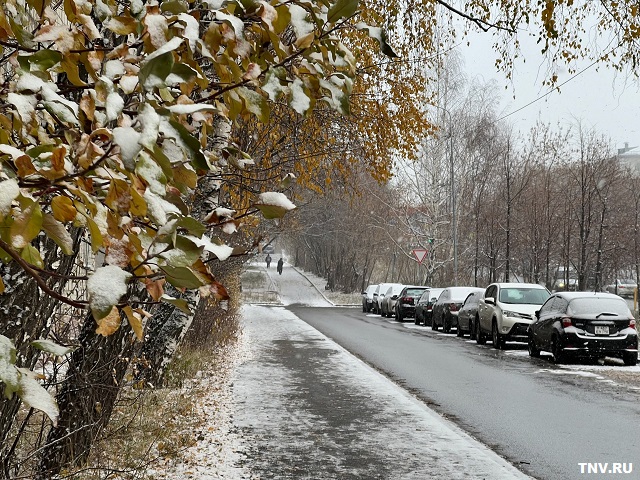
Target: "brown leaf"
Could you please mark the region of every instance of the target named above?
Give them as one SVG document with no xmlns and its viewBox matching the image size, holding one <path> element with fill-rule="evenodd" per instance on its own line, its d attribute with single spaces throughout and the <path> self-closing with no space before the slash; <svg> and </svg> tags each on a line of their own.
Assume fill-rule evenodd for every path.
<svg viewBox="0 0 640 480">
<path fill-rule="evenodd" d="M 36 170 L 32 162 L 31 158 L 27 155 L 23 155 L 15 160 L 15 165 L 18 171 L 18 176 L 24 178 L 36 172 Z"/>
<path fill-rule="evenodd" d="M 109 314 L 105 317 L 100 320 L 97 320 L 98 326 L 95 333 L 106 337 L 111 335 L 116 332 L 119 328 L 121 324 L 121 319 L 120 314 L 117 307 L 114 306 Z"/>
<path fill-rule="evenodd" d="M 215 281 L 207 286 L 211 295 L 218 301 L 224 300 L 228 300 L 230 298 L 228 292 L 224 286 L 218 282 Z"/>
<path fill-rule="evenodd" d="M 65 164 L 66 148 L 63 146 L 60 147 L 55 149 L 51 157 L 51 163 L 54 171 L 59 172 L 65 172 Z"/>
<path fill-rule="evenodd" d="M 164 293 L 164 289 L 163 284 L 164 286 L 166 280 L 164 278 L 158 280 L 144 279 L 145 286 L 148 292 L 154 301 L 159 301 Z"/>
<path fill-rule="evenodd" d="M 124 181 L 119 179 L 115 179 L 111 181 L 107 197 L 106 196 L 105 203 L 113 210 L 120 213 L 126 213 L 129 209 L 132 200 L 130 190 L 130 186 Z"/>
</svg>

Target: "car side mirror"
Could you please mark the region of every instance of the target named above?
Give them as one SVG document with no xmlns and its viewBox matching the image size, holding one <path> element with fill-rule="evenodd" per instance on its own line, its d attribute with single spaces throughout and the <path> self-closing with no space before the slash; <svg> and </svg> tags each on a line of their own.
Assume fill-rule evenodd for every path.
<svg viewBox="0 0 640 480">
<path fill-rule="evenodd" d="M 396 300 L 398 297 L 398 295 L 394 295 L 390 298 L 392 298 L 392 300 Z"/>
<path fill-rule="evenodd" d="M 485 303 L 487 304 L 494 305 L 496 304 L 495 299 L 494 297 L 486 297 L 485 299 Z"/>
<path fill-rule="evenodd" d="M 535 315 L 536 319 L 539 319 L 540 317 L 540 312 L 538 309 L 536 312 L 535 310 Z"/>
</svg>

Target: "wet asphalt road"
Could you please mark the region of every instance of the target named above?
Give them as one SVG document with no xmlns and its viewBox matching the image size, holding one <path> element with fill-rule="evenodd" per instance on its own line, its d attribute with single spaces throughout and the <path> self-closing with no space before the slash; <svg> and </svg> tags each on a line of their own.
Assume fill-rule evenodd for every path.
<svg viewBox="0 0 640 480">
<path fill-rule="evenodd" d="M 353 308 L 312 308 L 292 305 L 288 309 L 306 322 L 401 385 L 437 411 L 446 416 L 525 472 L 539 479 L 618 478 L 640 478 L 640 393 L 622 384 L 603 382 L 601 378 L 568 373 L 545 359 L 530 359 L 525 353 L 526 345 L 508 345 L 507 351 L 496 351 L 490 344 L 483 346 L 448 335 L 438 334 L 429 328 L 397 323 Z M 581 474 L 580 463 L 616 463 L 633 464 L 633 472 L 600 476 L 596 474 Z"/>
</svg>

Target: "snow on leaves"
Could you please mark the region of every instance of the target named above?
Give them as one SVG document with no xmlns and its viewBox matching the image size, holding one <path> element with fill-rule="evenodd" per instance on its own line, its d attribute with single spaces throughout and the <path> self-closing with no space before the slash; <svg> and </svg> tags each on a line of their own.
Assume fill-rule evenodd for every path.
<svg viewBox="0 0 640 480">
<path fill-rule="evenodd" d="M 260 210 L 265 219 L 270 219 L 281 218 L 287 212 L 296 208 L 294 204 L 282 193 L 278 192 L 266 192 L 259 195 L 257 201 L 254 206 Z"/>
<path fill-rule="evenodd" d="M 59 415 L 59 409 L 54 399 L 40 383 L 41 376 L 37 375 L 33 372 L 16 366 L 16 350 L 11 340 L 0 334 L 0 380 L 4 385 L 4 393 L 6 398 L 11 398 L 15 392 L 28 407 L 35 408 L 46 414 L 55 426 Z M 33 346 L 47 353 L 57 356 L 63 356 L 73 351 L 73 347 L 63 347 L 49 340 L 42 339 L 32 342 Z"/>
<path fill-rule="evenodd" d="M 46 267 L 32 240 L 43 234 L 54 240 L 64 254 L 73 254 L 72 228 L 83 229 L 94 253 L 104 250 L 107 264 L 88 278 L 88 299 L 69 299 L 87 303 L 105 335 L 116 330 L 123 310 L 131 323 L 138 317 L 128 310 L 127 285 L 139 282 L 157 301 L 166 301 L 162 285 L 166 281 L 181 289 L 212 286 L 215 298 L 225 297 L 208 268 L 208 258 L 223 261 L 242 251 L 227 244 L 253 206 L 266 218 L 279 218 L 295 206 L 281 192 L 263 192 L 254 203 L 239 201 L 243 208 L 221 204 L 209 218 L 195 219 L 191 212 L 191 202 L 200 177 L 225 174 L 237 169 L 255 168 L 256 163 L 244 152 L 213 137 L 217 122 L 253 116 L 263 123 L 269 120 L 272 102 L 285 102 L 302 116 L 321 103 L 347 114 L 356 59 L 341 42 L 337 34 L 357 16 L 358 0 L 316 1 L 209 1 L 202 3 L 136 1 L 123 11 L 111 0 L 94 3 L 71 0 L 55 11 L 49 2 L 8 0 L 0 11 L 0 53 L 11 59 L 14 73 L 0 95 L 0 240 L 8 251 L 1 251 L 3 262 L 20 259 L 32 276 Z M 384 39 L 382 31 L 359 25 L 380 39 Z M 30 25 L 24 18 L 40 19 Z"/>
</svg>

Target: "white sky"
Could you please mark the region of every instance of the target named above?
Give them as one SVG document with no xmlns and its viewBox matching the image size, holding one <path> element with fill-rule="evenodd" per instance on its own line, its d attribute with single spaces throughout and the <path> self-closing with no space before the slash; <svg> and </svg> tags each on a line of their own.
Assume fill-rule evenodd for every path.
<svg viewBox="0 0 640 480">
<path fill-rule="evenodd" d="M 565 128 L 580 121 L 583 126 L 611 138 L 614 148 L 622 148 L 627 141 L 630 146 L 640 146 L 640 128 L 638 116 L 640 109 L 640 89 L 633 79 L 600 66 L 598 72 L 595 66 L 587 69 L 561 87 L 561 92 L 556 91 L 529 106 L 524 106 L 547 93 L 548 89 L 541 86 L 546 72 L 546 65 L 539 54 L 540 48 L 532 41 L 528 42 L 523 38 L 523 49 L 526 53 L 525 61 L 517 60 L 513 85 L 502 91 L 502 101 L 499 111 L 503 116 L 524 107 L 525 108 L 505 118 L 524 134 L 539 120 L 554 125 L 559 123 Z M 496 55 L 492 48 L 492 36 L 476 34 L 470 37 L 471 45 L 462 44 L 457 49 L 465 60 L 465 70 L 470 79 L 478 77 L 487 81 L 495 79 L 501 88 L 508 85 L 503 74 L 496 72 L 494 64 Z M 559 72 L 559 85 L 573 77 L 565 70 Z M 588 66 L 590 62 L 584 62 L 583 68 Z"/>
</svg>

